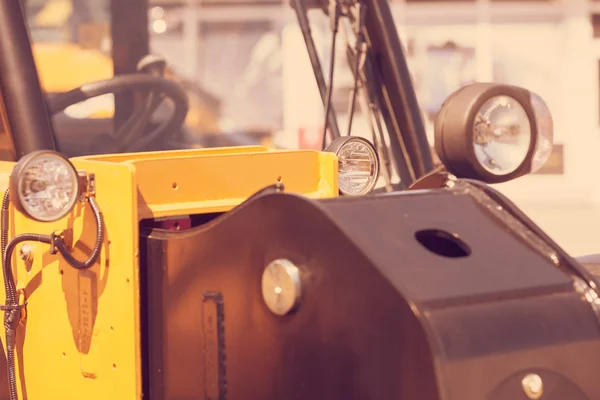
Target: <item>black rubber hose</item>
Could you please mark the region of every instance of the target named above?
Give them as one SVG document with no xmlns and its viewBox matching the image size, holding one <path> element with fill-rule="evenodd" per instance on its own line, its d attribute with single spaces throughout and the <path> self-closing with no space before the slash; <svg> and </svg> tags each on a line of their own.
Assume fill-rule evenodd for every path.
<svg viewBox="0 0 600 400">
<path fill-rule="evenodd" d="M 22 305 L 21 307 L 18 302 L 17 293 L 12 272 L 11 261 L 12 255 L 14 250 L 18 244 L 27 241 L 35 241 L 50 244 L 53 238 L 49 235 L 33 234 L 23 234 L 15 236 L 7 245 L 3 257 L 3 266 L 4 282 L 6 293 L 6 303 L 4 307 L 4 322 L 6 337 L 7 370 L 9 387 L 10 400 L 18 400 L 18 394 L 16 376 L 15 356 L 14 352 L 16 344 L 16 331 L 19 323 Z"/>
<path fill-rule="evenodd" d="M 27 241 L 32 241 L 55 245 L 61 254 L 69 264 L 78 269 L 88 268 L 99 258 L 104 236 L 104 225 L 101 211 L 93 196 L 88 199 L 97 224 L 96 241 L 92 254 L 86 261 L 81 262 L 71 256 L 62 240 L 54 240 L 53 235 L 31 234 L 21 234 L 16 236 L 8 243 L 8 212 L 10 200 L 9 191 L 5 190 L 0 217 L 0 246 L 2 253 L 2 262 L 6 300 L 4 308 L 4 322 L 6 337 L 6 346 L 7 368 L 10 400 L 18 400 L 18 394 L 15 359 L 16 332 L 20 318 L 22 305 L 19 305 L 17 292 L 12 271 L 11 261 L 14 250 L 18 244 Z"/>
<path fill-rule="evenodd" d="M 7 189 L 4 194 L 2 202 L 2 207 L 0 213 L 0 239 L 1 259 L 3 260 L 5 252 L 6 247 L 8 242 L 8 212 L 10 201 L 9 190 Z"/>
<path fill-rule="evenodd" d="M 79 261 L 72 256 L 62 240 L 58 240 L 54 243 L 56 247 L 68 263 L 73 267 L 77 269 L 86 269 L 92 266 L 99 257 L 104 238 L 104 225 L 102 213 L 94 197 L 89 197 L 88 200 L 93 212 L 96 224 L 96 241 L 92 252 L 88 259 L 84 261 Z"/>
</svg>

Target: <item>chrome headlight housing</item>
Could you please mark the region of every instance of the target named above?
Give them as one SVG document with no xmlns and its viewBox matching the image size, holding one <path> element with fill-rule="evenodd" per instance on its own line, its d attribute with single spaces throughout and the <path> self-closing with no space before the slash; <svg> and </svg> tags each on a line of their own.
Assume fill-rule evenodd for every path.
<svg viewBox="0 0 600 400">
<path fill-rule="evenodd" d="M 59 220 L 65 216 L 72 210 L 80 195 L 79 177 L 75 168 L 67 158 L 56 152 L 43 150 L 30 153 L 23 157 L 15 166 L 10 177 L 9 185 L 11 201 L 19 211 L 38 221 L 49 222 Z"/>
<path fill-rule="evenodd" d="M 332 141 L 325 151 L 335 153 L 338 158 L 338 173 L 339 189 L 342 194 L 350 196 L 361 196 L 371 193 L 376 186 L 379 175 L 379 159 L 374 146 L 365 138 L 354 136 L 343 136 Z"/>
<path fill-rule="evenodd" d="M 539 96 L 525 89 L 508 85 L 488 83 L 477 83 L 459 89 L 446 100 L 435 122 L 435 148 L 441 160 L 450 171 L 459 177 L 477 179 L 490 183 L 497 183 L 507 181 L 540 169 L 550 156 L 553 144 L 553 122 L 548 107 Z"/>
</svg>

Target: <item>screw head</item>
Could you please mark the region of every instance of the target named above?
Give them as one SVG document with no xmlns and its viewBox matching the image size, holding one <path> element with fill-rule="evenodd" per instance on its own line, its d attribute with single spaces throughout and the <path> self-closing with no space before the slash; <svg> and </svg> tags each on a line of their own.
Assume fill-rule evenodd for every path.
<svg viewBox="0 0 600 400">
<path fill-rule="evenodd" d="M 265 269 L 262 276 L 262 293 L 263 299 L 270 311 L 277 315 L 281 316 L 285 315 L 294 309 L 298 304 L 300 300 L 301 288 L 299 270 L 291 261 L 284 259 L 279 259 L 271 262 Z"/>
<path fill-rule="evenodd" d="M 33 256 L 32 253 L 33 248 L 31 244 L 25 243 L 20 247 L 19 252 L 19 256 L 23 261 L 28 262 L 32 261 Z"/>
<path fill-rule="evenodd" d="M 543 382 L 541 377 L 537 374 L 527 374 L 522 380 L 522 387 L 526 396 L 532 400 L 537 400 L 541 398 L 543 394 Z"/>
</svg>

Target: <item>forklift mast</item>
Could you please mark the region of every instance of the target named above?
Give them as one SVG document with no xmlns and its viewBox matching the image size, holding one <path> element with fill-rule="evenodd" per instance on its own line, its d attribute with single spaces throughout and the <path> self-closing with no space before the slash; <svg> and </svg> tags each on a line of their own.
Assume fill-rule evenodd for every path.
<svg viewBox="0 0 600 400">
<path fill-rule="evenodd" d="M 433 170 L 433 161 L 420 109 L 410 73 L 399 35 L 395 25 L 388 0 L 366 0 L 367 9 L 365 20 L 365 33 L 371 48 L 371 61 L 374 69 L 379 76 L 379 82 L 374 82 L 382 105 L 382 112 L 390 140 L 390 149 L 397 164 L 402 157 L 408 163 L 414 174 L 415 180 Z"/>
<path fill-rule="evenodd" d="M 368 90 L 373 92 L 381 118 L 386 128 L 389 141 L 389 148 L 394 166 L 400 177 L 401 187 L 405 188 L 415 181 L 433 170 L 432 156 L 415 91 L 399 35 L 397 31 L 388 0 L 292 0 L 292 7 L 297 14 L 298 22 L 302 31 L 317 83 L 323 97 L 326 89 L 323 74 L 309 25 L 308 9 L 321 9 L 328 15 L 332 12 L 327 10 L 334 4 L 346 6 L 359 6 L 366 9 L 364 20 L 360 30 L 368 45 L 366 63 L 364 67 Z M 329 113 L 328 122 L 333 131 L 335 127 L 335 116 Z"/>
</svg>

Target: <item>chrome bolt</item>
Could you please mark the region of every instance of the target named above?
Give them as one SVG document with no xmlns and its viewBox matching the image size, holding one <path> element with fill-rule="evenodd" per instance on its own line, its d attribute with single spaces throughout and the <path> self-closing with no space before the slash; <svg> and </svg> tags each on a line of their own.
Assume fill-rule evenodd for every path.
<svg viewBox="0 0 600 400">
<path fill-rule="evenodd" d="M 25 243 L 20 248 L 19 253 L 19 257 L 25 262 L 31 262 L 33 259 L 33 246 L 29 244 Z"/>
<path fill-rule="evenodd" d="M 522 380 L 522 386 L 525 394 L 529 399 L 533 400 L 537 400 L 541 398 L 543 394 L 543 382 L 541 377 L 537 374 L 527 374 Z"/>
<path fill-rule="evenodd" d="M 265 269 L 262 276 L 262 282 L 261 286 L 263 299 L 270 311 L 279 316 L 285 315 L 291 311 L 298 305 L 301 295 L 301 288 L 299 270 L 291 261 L 284 259 L 279 259 L 270 263 Z"/>
</svg>

